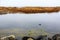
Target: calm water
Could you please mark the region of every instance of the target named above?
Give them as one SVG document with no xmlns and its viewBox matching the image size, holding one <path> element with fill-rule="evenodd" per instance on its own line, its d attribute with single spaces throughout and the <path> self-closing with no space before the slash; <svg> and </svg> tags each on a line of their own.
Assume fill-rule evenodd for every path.
<svg viewBox="0 0 60 40">
<path fill-rule="evenodd" d="M 54 34 L 54 33 L 60 33 L 60 12 L 56 13 L 47 14 L 47 13 L 46 14 L 43 13 L 43 14 L 20 14 L 18 13 L 18 14 L 6 14 L 6 15 L 0 15 L 0 35 L 3 35 L 4 34 L 4 35 L 7 35 L 7 34 L 15 34 L 15 35 L 24 36 L 24 35 L 29 35 L 30 34 L 30 36 L 33 35 L 35 36 L 35 35 L 40 35 L 41 31 L 42 33 L 46 33 L 46 34 Z M 36 34 L 34 35 L 34 34 Z M 23 34 L 23 35 L 22 35 Z"/>
</svg>

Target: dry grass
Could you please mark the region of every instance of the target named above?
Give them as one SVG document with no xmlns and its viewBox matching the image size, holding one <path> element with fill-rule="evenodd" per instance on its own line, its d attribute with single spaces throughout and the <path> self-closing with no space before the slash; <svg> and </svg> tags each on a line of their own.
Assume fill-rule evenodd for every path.
<svg viewBox="0 0 60 40">
<path fill-rule="evenodd" d="M 20 13 L 20 12 L 28 14 L 29 13 L 47 13 L 56 12 L 60 11 L 60 7 L 20 7 L 22 8 L 14 7 L 0 7 L 0 14 L 7 13 Z"/>
</svg>

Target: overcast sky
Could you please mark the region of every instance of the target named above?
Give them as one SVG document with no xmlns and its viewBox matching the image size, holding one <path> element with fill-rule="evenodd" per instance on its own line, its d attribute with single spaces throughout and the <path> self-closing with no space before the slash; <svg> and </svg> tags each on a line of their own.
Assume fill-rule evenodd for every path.
<svg viewBox="0 0 60 40">
<path fill-rule="evenodd" d="M 0 0 L 0 6 L 15 6 L 19 7 L 26 6 L 60 6 L 60 0 Z"/>
</svg>

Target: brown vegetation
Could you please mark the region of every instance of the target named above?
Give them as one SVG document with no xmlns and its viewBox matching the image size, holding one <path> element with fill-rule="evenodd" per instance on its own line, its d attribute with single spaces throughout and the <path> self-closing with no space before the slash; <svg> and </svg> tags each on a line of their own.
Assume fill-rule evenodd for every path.
<svg viewBox="0 0 60 40">
<path fill-rule="evenodd" d="M 23 13 L 28 13 L 26 14 L 31 13 L 47 13 L 56 12 L 60 11 L 60 7 L 20 7 L 22 8 L 14 7 L 0 7 L 0 14 L 5 13 L 18 13 L 22 12 Z"/>
</svg>

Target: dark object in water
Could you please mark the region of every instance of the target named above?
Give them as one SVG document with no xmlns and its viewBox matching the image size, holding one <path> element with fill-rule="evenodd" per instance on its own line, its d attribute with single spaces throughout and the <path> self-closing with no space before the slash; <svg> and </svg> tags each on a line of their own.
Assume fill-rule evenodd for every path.
<svg viewBox="0 0 60 40">
<path fill-rule="evenodd" d="M 21 39 L 23 40 L 36 40 L 32 37 L 28 37 L 26 36 Z"/>
<path fill-rule="evenodd" d="M 48 40 L 47 35 L 41 36 L 43 35 L 39 36 L 36 40 Z"/>
<path fill-rule="evenodd" d="M 56 34 L 51 38 L 54 40 L 60 40 L 60 34 Z"/>
</svg>

